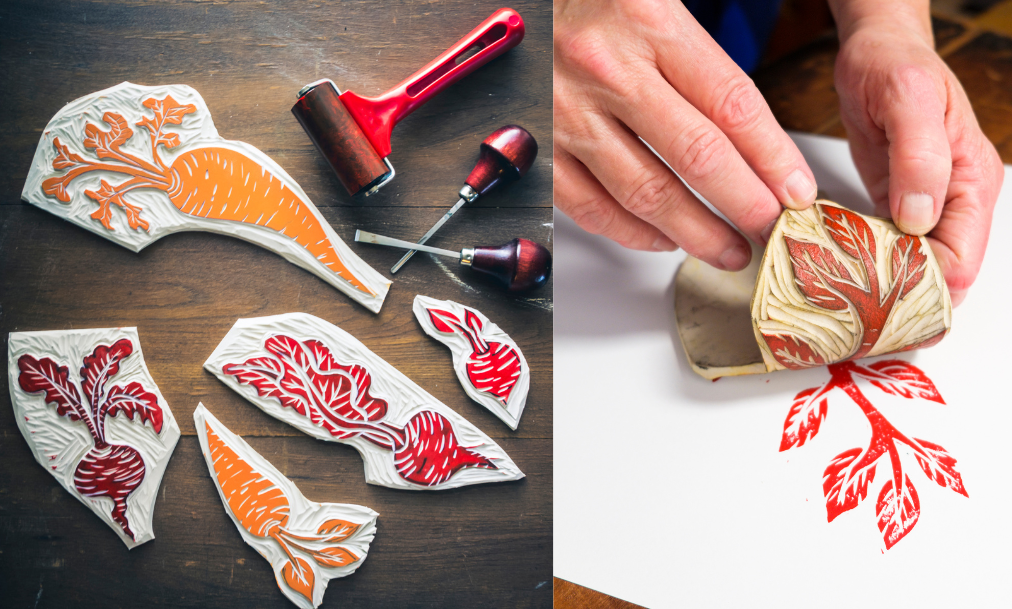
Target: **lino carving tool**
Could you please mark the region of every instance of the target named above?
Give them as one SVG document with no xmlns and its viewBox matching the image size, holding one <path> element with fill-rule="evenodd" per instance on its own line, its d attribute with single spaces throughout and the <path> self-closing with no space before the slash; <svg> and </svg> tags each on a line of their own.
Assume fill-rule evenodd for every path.
<svg viewBox="0 0 1012 609">
<path fill-rule="evenodd" d="M 374 193 L 395 177 L 394 169 L 388 158 L 391 152 L 391 132 L 395 124 L 438 93 L 496 57 L 519 44 L 525 33 L 523 20 L 515 10 L 504 8 L 497 11 L 453 46 L 420 70 L 387 92 L 375 98 L 364 97 L 350 91 L 341 92 L 331 80 L 325 79 L 308 84 L 299 91 L 299 99 L 291 110 L 351 195 Z"/>
<path fill-rule="evenodd" d="M 479 159 L 465 181 L 465 185 L 460 189 L 458 202 L 448 211 L 417 241 L 419 245 L 423 244 L 452 216 L 466 203 L 471 203 L 501 183 L 517 180 L 526 174 L 533 163 L 538 151 L 537 143 L 531 134 L 520 126 L 508 125 L 497 129 L 481 143 Z M 391 273 L 397 273 L 400 269 L 414 254 L 415 250 L 409 250 L 391 269 Z"/>
<path fill-rule="evenodd" d="M 517 238 L 502 246 L 479 246 L 463 249 L 459 252 L 417 244 L 356 229 L 355 241 L 415 250 L 459 259 L 460 265 L 467 266 L 476 271 L 496 278 L 509 292 L 523 292 L 539 288 L 547 282 L 551 272 L 552 257 L 549 251 L 541 245 L 527 239 Z"/>
</svg>

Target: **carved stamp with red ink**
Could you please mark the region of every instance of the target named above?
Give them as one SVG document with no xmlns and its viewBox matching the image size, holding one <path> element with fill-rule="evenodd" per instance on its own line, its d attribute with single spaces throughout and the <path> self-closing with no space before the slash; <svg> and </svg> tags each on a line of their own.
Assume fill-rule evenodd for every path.
<svg viewBox="0 0 1012 609">
<path fill-rule="evenodd" d="M 928 479 L 963 496 L 968 496 L 954 458 L 940 445 L 904 434 L 884 417 L 857 385 L 858 378 L 867 381 L 886 394 L 911 399 L 918 398 L 945 404 L 934 384 L 920 369 L 903 360 L 882 360 L 866 365 L 850 362 L 829 364 L 830 379 L 820 386 L 803 390 L 797 394 L 784 425 L 780 451 L 802 446 L 815 437 L 827 415 L 829 394 L 839 388 L 860 408 L 871 427 L 871 436 L 866 447 L 852 448 L 837 455 L 827 467 L 823 479 L 828 522 L 856 507 L 866 498 L 879 470 L 886 479 L 879 491 L 875 509 L 878 527 L 886 548 L 890 548 L 912 531 L 920 516 L 921 504 L 913 482 L 900 454 L 910 454 Z"/>
<path fill-rule="evenodd" d="M 363 460 L 368 483 L 413 490 L 437 490 L 487 482 L 517 480 L 524 475 L 494 441 L 454 411 L 441 403 L 345 331 L 316 317 L 301 312 L 275 316 L 239 320 L 205 363 L 205 368 L 264 411 L 316 438 L 348 444 L 357 449 Z"/>
</svg>

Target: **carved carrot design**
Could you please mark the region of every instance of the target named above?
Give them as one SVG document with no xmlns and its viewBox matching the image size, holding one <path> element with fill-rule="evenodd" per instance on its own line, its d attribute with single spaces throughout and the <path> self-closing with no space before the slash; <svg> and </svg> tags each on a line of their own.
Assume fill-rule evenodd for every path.
<svg viewBox="0 0 1012 609">
<path fill-rule="evenodd" d="M 371 530 L 356 540 L 364 525 L 341 518 L 329 518 L 307 533 L 294 532 L 291 522 L 298 518 L 299 508 L 305 501 L 295 488 L 291 491 L 292 497 L 284 490 L 280 474 L 268 466 L 258 466 L 254 461 L 262 458 L 239 439 L 229 439 L 230 433 L 200 405 L 194 418 L 203 418 L 202 425 L 208 451 L 207 460 L 226 506 L 238 526 L 260 543 L 272 544 L 283 552 L 284 561 L 279 568 L 269 553 L 260 552 L 275 565 L 280 587 L 297 595 L 294 599 L 288 591 L 284 593 L 302 606 L 318 606 L 327 578 L 350 573 L 347 569 L 339 572 L 329 572 L 318 588 L 318 580 L 322 577 L 320 569 L 339 569 L 356 565 L 362 558 L 343 541 L 368 544 L 372 535 Z M 318 510 L 310 507 L 309 512 L 317 516 L 328 508 L 354 507 L 323 503 Z"/>
<path fill-rule="evenodd" d="M 170 151 L 181 144 L 180 136 L 165 129 L 170 125 L 181 125 L 186 114 L 197 112 L 193 104 L 181 105 L 168 94 L 164 99 L 148 98 L 142 102 L 154 115 L 135 123 L 149 132 L 151 161 L 141 158 L 121 148 L 135 134 L 124 117 L 114 112 L 106 112 L 102 119 L 109 127 L 108 132 L 91 123 L 86 125 L 83 146 L 95 152 L 98 162 L 74 153 L 57 137 L 52 140 L 57 154 L 51 165 L 57 170 L 67 170 L 64 174 L 46 179 L 42 184 L 43 193 L 64 202 L 71 201 L 67 188 L 73 180 L 92 171 L 113 172 L 129 177 L 118 185 L 102 179 L 98 190 L 86 190 L 85 194 L 100 205 L 91 217 L 99 220 L 106 229 L 113 231 L 111 205 L 122 208 L 132 229 L 148 231 L 149 223 L 141 217 L 142 208 L 127 201 L 125 197 L 131 191 L 145 188 L 163 191 L 180 211 L 198 217 L 238 222 L 265 227 L 296 242 L 323 264 L 364 294 L 375 295 L 342 261 L 320 222 L 305 203 L 267 169 L 241 152 L 225 147 L 200 147 L 178 156 L 169 167 L 158 152 L 159 145 Z"/>
</svg>

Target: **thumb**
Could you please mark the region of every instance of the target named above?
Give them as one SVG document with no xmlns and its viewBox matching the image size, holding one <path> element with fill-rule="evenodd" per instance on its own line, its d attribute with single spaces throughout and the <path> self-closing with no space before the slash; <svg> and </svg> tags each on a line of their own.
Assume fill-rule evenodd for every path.
<svg viewBox="0 0 1012 609">
<path fill-rule="evenodd" d="M 888 95 L 883 118 L 886 137 L 889 143 L 889 203 L 891 216 L 902 231 L 915 235 L 923 235 L 931 231 L 940 218 L 952 167 L 951 153 L 945 125 L 945 99 L 941 97 L 933 79 L 921 69 L 911 69 L 898 78 Z"/>
</svg>

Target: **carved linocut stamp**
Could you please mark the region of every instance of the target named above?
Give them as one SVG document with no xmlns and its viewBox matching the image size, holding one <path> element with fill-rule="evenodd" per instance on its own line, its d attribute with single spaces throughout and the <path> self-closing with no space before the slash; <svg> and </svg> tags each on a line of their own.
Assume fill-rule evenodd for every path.
<svg viewBox="0 0 1012 609">
<path fill-rule="evenodd" d="M 184 231 L 208 231 L 237 237 L 264 247 L 315 274 L 373 312 L 379 311 L 391 283 L 354 254 L 335 232 L 297 183 L 276 163 L 252 145 L 219 137 L 203 98 L 192 88 L 184 85 L 142 86 L 127 82 L 77 99 L 60 110 L 44 129 L 21 198 L 136 252 L 167 234 Z"/>
<path fill-rule="evenodd" d="M 152 516 L 160 482 L 181 431 L 145 365 L 136 328 L 100 329 L 10 333 L 8 349 L 8 373 L 11 398 L 17 422 L 37 461 L 70 493 L 104 520 L 131 549 L 154 538 Z"/>
<path fill-rule="evenodd" d="M 525 405 L 530 383 L 530 369 L 517 344 L 495 324 L 477 310 L 452 301 L 442 301 L 419 295 L 414 298 L 413 310 L 416 318 L 426 333 L 448 347 L 452 351 L 454 370 L 467 395 L 485 407 L 515 430 Z"/>
<path fill-rule="evenodd" d="M 951 327 L 951 304 L 942 274 L 926 239 L 903 234 L 890 221 L 862 215 L 822 199 L 804 211 L 788 210 L 780 216 L 761 260 L 755 251 L 749 269 L 736 273 L 718 271 L 693 258 L 686 259 L 676 277 L 675 304 L 679 334 L 693 370 L 707 378 L 811 367 L 937 345 Z"/>
<path fill-rule="evenodd" d="M 502 448 L 480 430 L 425 391 L 345 331 L 317 317 L 302 313 L 238 320 L 203 366 L 235 391 L 269 414 L 318 439 L 352 445 L 363 458 L 367 483 L 411 490 L 442 490 L 472 484 L 516 480 L 524 476 Z"/>
<path fill-rule="evenodd" d="M 320 606 L 329 580 L 349 575 L 358 569 L 366 558 L 370 544 L 375 536 L 377 513 L 366 507 L 350 504 L 318 503 L 307 500 L 296 486 L 241 438 L 230 431 L 200 403 L 194 413 L 194 420 L 203 455 L 224 507 L 245 541 L 270 562 L 280 589 L 290 601 L 305 609 Z"/>
</svg>

